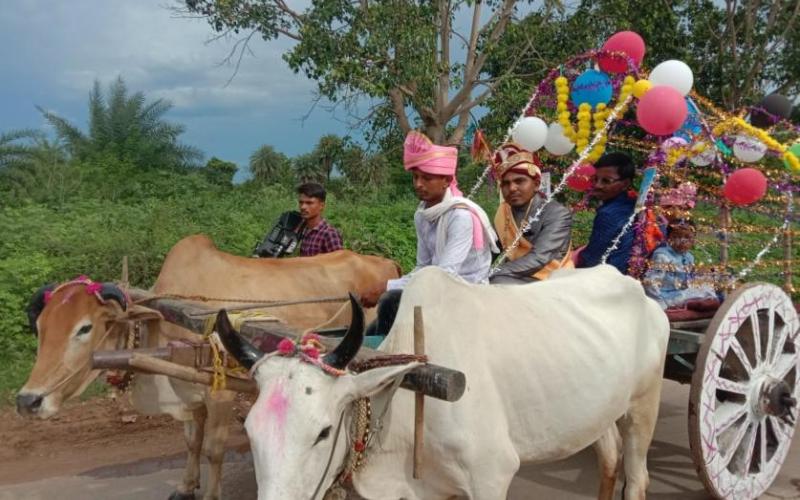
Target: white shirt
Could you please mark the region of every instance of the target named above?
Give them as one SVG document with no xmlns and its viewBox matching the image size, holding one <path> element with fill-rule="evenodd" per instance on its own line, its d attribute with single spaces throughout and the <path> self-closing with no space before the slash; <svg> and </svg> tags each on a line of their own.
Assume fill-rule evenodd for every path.
<svg viewBox="0 0 800 500">
<path fill-rule="evenodd" d="M 402 289 L 414 273 L 423 267 L 434 265 L 439 267 L 472 283 L 487 283 L 491 262 L 490 242 L 485 241 L 482 250 L 474 249 L 473 238 L 473 220 L 470 211 L 465 208 L 453 208 L 449 217 L 441 217 L 430 223 L 419 210 L 415 214 L 415 224 L 417 236 L 417 260 L 416 267 L 408 274 L 398 279 L 389 280 L 387 284 L 387 290 Z M 437 255 L 436 250 L 437 226 L 443 219 L 447 225 L 445 249 Z"/>
</svg>

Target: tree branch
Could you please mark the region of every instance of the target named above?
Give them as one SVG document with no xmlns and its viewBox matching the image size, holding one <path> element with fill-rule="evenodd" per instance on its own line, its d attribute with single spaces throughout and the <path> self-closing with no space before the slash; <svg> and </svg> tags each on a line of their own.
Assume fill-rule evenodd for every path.
<svg viewBox="0 0 800 500">
<path fill-rule="evenodd" d="M 476 0 L 473 10 L 473 14 L 467 53 L 466 58 L 466 62 L 463 76 L 465 81 L 472 70 L 476 57 L 478 36 L 480 29 L 481 0 Z"/>
<path fill-rule="evenodd" d="M 303 15 L 288 7 L 288 5 L 282 0 L 274 0 L 275 6 L 281 11 L 288 15 L 293 19 L 295 23 L 301 25 L 304 21 Z"/>
<path fill-rule="evenodd" d="M 402 131 L 406 134 L 412 130 L 412 129 L 405 111 L 405 102 L 402 93 L 399 89 L 396 88 L 389 90 L 389 97 L 392 105 L 392 109 L 397 119 Z"/>
<path fill-rule="evenodd" d="M 450 81 L 450 36 L 451 32 L 450 25 L 450 0 L 440 0 L 439 7 L 439 18 L 440 28 L 439 39 L 440 47 L 438 86 L 435 97 L 436 107 L 441 111 L 445 106 L 446 100 L 449 93 Z"/>
<path fill-rule="evenodd" d="M 444 108 L 441 112 L 444 116 L 454 116 L 455 112 L 463 103 L 469 99 L 475 83 L 492 48 L 497 42 L 505 31 L 517 0 L 503 0 L 503 4 L 501 8 L 496 11 L 492 17 L 493 19 L 497 15 L 497 21 L 492 27 L 482 51 L 476 58 L 475 62 L 470 69 L 469 73 L 465 75 L 464 81 L 462 87 Z M 479 31 L 483 32 L 486 26 Z"/>
</svg>

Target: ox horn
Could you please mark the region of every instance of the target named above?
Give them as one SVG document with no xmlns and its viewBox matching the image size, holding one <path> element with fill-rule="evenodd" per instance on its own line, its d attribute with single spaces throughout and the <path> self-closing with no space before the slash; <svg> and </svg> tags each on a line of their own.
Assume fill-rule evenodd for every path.
<svg viewBox="0 0 800 500">
<path fill-rule="evenodd" d="M 39 288 L 33 295 L 26 309 L 26 313 L 29 321 L 29 325 L 31 330 L 34 335 L 38 335 L 37 320 L 45 306 L 45 294 L 55 289 L 56 284 L 48 284 Z"/>
<path fill-rule="evenodd" d="M 102 283 L 102 287 L 99 293 L 104 301 L 113 300 L 117 302 L 121 307 L 123 311 L 127 311 L 127 298 L 124 292 L 115 284 L 106 282 L 107 283 Z"/>
<path fill-rule="evenodd" d="M 255 363 L 265 355 L 258 349 L 233 329 L 225 309 L 219 311 L 214 328 L 227 352 L 233 356 L 245 369 L 250 370 Z"/>
<path fill-rule="evenodd" d="M 341 370 L 345 369 L 350 362 L 355 356 L 363 343 L 364 335 L 364 313 L 358 299 L 351 293 L 349 295 L 352 315 L 351 322 L 345 335 L 337 347 L 331 352 L 324 356 L 323 362 L 330 366 L 334 367 Z"/>
</svg>

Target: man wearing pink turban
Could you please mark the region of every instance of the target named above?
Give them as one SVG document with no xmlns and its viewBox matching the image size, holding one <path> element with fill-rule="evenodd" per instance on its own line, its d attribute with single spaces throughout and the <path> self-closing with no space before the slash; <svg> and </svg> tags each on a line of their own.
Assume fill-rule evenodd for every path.
<svg viewBox="0 0 800 500">
<path fill-rule="evenodd" d="M 368 291 L 362 295 L 362 304 L 368 308 L 378 303 L 378 318 L 368 329 L 367 335 L 388 334 L 399 304 L 402 289 L 419 269 L 433 265 L 441 268 L 472 283 L 488 283 L 492 251 L 499 252 L 496 242 L 497 238 L 488 217 L 481 207 L 461 195 L 456 182 L 457 148 L 434 145 L 425 135 L 412 130 L 407 136 L 404 145 L 404 168 L 411 171 L 415 191 L 420 203 L 415 214 L 415 224 L 417 236 L 417 263 L 414 270 L 401 278 L 389 281 L 384 285 Z"/>
</svg>

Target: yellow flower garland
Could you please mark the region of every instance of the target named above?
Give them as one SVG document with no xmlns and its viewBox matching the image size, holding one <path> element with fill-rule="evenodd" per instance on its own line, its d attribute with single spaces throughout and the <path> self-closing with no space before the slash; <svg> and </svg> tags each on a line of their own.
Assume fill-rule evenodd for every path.
<svg viewBox="0 0 800 500">
<path fill-rule="evenodd" d="M 587 161 L 594 164 L 604 152 L 607 141 L 607 134 L 604 130 L 606 120 L 611 113 L 606 104 L 599 103 L 593 112 L 591 106 L 587 103 L 579 103 L 577 117 L 577 130 L 572 126 L 571 115 L 568 105 L 569 97 L 569 83 L 566 77 L 560 75 L 555 81 L 557 102 L 558 122 L 562 126 L 565 136 L 576 145 L 578 151 L 582 151 L 588 146 L 593 126 L 595 135 L 602 132 L 594 147 L 587 156 Z M 632 75 L 627 75 L 624 80 L 616 103 L 625 102 L 633 91 L 635 80 Z M 626 105 L 620 111 L 619 116 L 623 115 L 628 110 Z"/>
<path fill-rule="evenodd" d="M 792 173 L 800 174 L 800 159 L 785 146 L 773 138 L 765 131 L 751 125 L 739 117 L 732 117 L 714 126 L 713 133 L 717 136 L 734 131 L 738 129 L 756 138 L 768 147 L 770 150 L 782 153 L 783 158 L 790 166 Z"/>
</svg>

